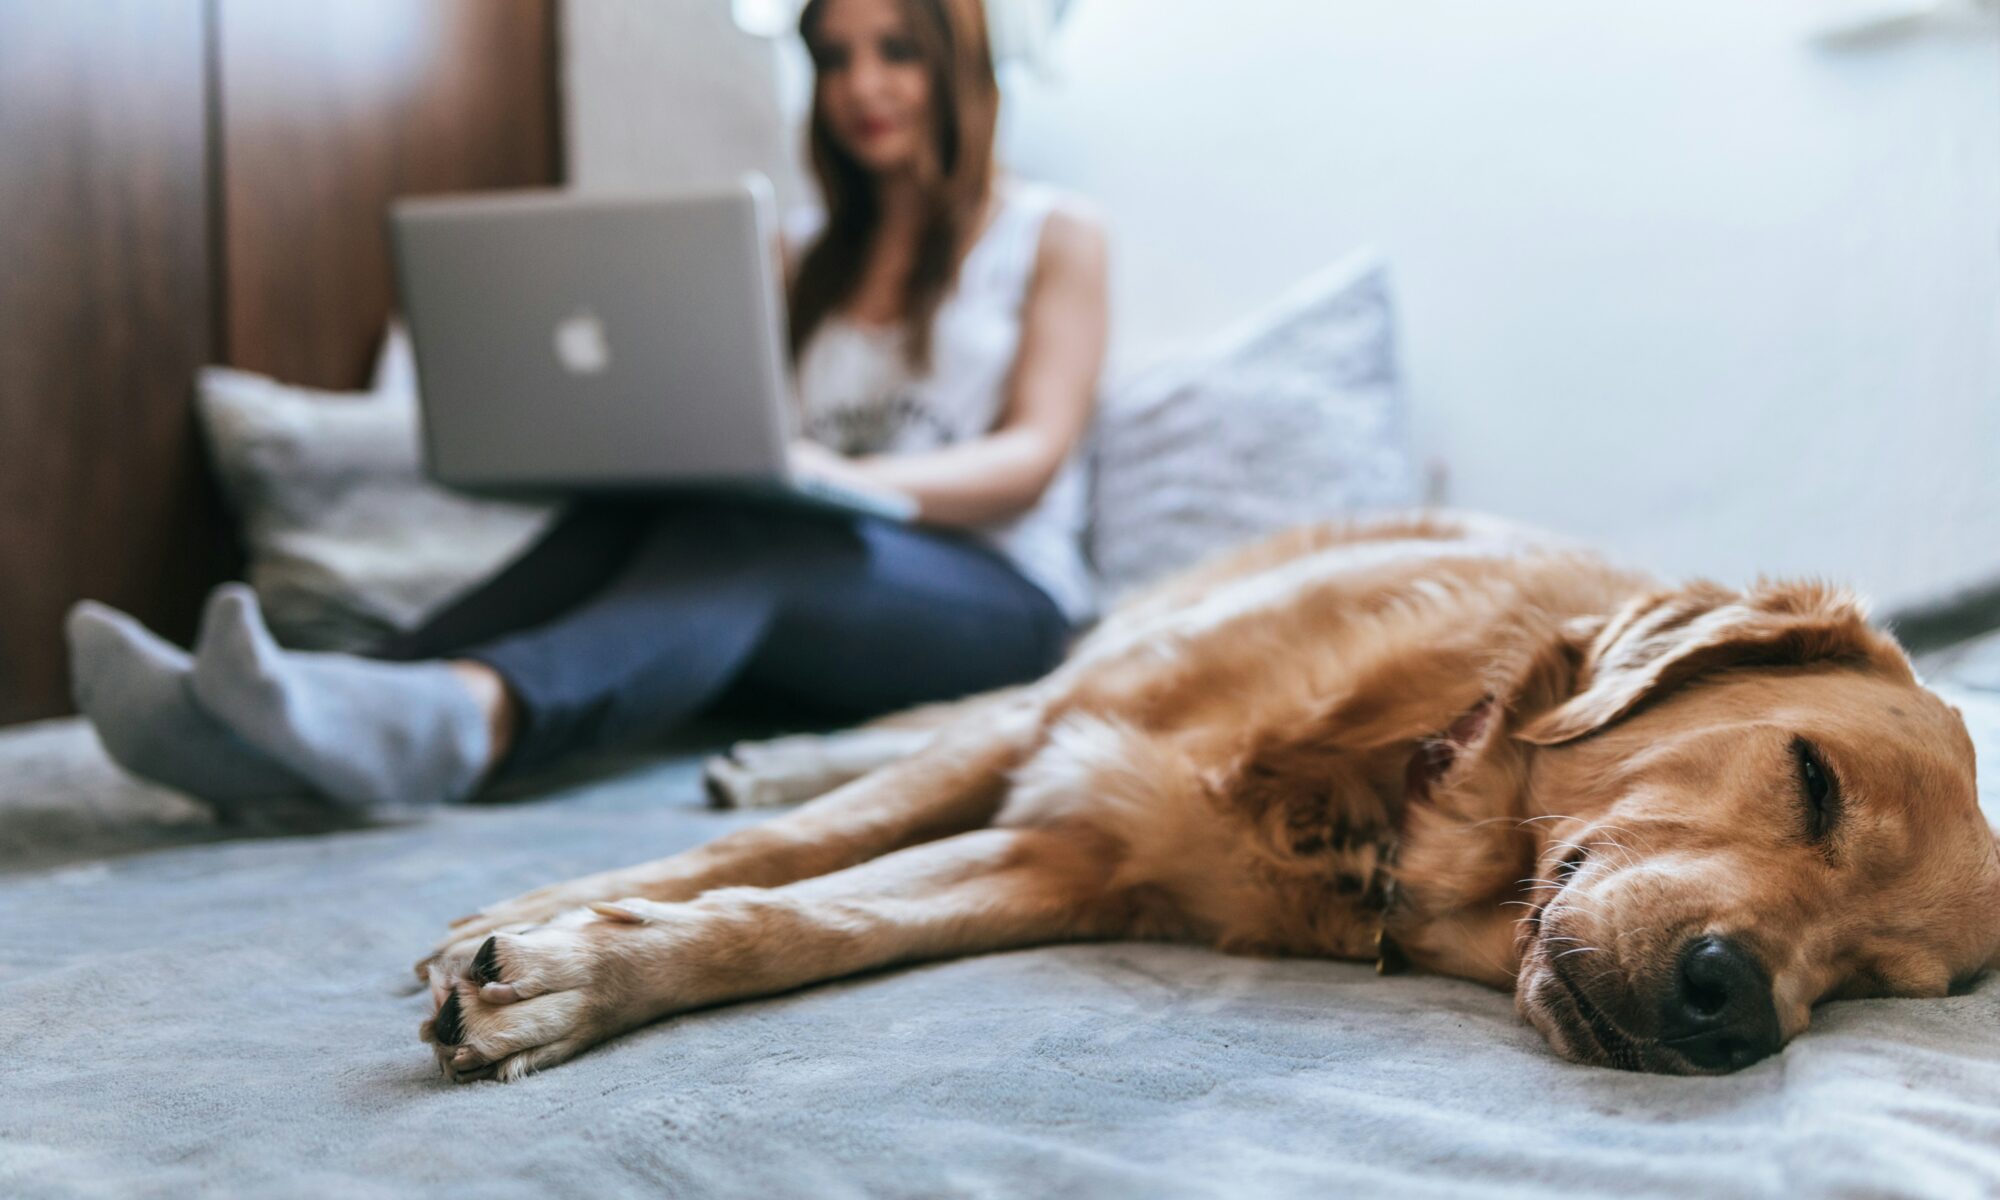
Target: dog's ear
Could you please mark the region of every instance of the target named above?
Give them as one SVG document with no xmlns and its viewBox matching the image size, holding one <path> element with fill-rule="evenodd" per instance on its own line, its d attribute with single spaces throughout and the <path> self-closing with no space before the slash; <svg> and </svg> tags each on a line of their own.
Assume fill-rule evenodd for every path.
<svg viewBox="0 0 2000 1200">
<path fill-rule="evenodd" d="M 1865 660 L 1904 680 L 1914 679 L 1907 660 L 1893 641 L 1869 627 L 1863 606 L 1850 592 L 1816 583 L 1761 583 L 1742 594 L 1704 581 L 1685 588 L 1639 596 L 1609 618 L 1578 620 L 1567 628 L 1579 663 L 1571 696 L 1526 725 L 1517 736 L 1532 743 L 1554 746 L 1600 730 L 1644 703 L 1700 673 L 1727 667 L 1798 664 L 1831 659 Z"/>
</svg>

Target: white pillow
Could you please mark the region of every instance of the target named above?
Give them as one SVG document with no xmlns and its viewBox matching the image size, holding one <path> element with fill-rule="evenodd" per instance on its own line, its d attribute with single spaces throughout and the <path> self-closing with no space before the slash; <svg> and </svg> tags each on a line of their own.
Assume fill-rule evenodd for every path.
<svg viewBox="0 0 2000 1200">
<path fill-rule="evenodd" d="M 1321 272 L 1201 351 L 1150 370 L 1102 397 L 1095 438 L 1095 495 L 1089 549 L 1108 600 L 1204 557 L 1289 525 L 1369 510 L 1406 507 L 1420 502 L 1422 487 L 1406 429 L 1387 267 L 1374 253 L 1362 253 Z"/>
<path fill-rule="evenodd" d="M 229 502 L 241 524 L 250 558 L 249 573 L 276 634 L 289 645 L 358 650 L 411 627 L 521 551 L 547 525 L 548 508 L 465 497 L 431 484 L 422 476 L 415 376 L 407 335 L 393 325 L 383 342 L 370 392 L 344 393 L 289 386 L 257 374 L 220 367 L 205 368 L 199 375 L 198 402 L 202 423 Z"/>
</svg>

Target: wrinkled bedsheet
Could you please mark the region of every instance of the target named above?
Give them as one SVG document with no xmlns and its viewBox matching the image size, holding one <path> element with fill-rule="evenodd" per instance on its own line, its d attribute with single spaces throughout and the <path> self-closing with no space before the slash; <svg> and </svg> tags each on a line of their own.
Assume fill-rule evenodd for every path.
<svg viewBox="0 0 2000 1200">
<path fill-rule="evenodd" d="M 1280 1196 L 1375 1195 L 1831 1196 L 2000 1194 L 2000 980 L 1948 999 L 1831 1004 L 1783 1054 L 1727 1079 L 1662 1078 L 1561 1063 L 1497 993 L 1469 984 L 1325 962 L 1234 959 L 1192 948 L 1130 944 L 1058 947 L 906 969 L 669 1020 L 518 1084 L 447 1085 L 415 1034 L 426 1007 L 408 968 L 450 917 L 538 883 L 692 845 L 758 817 L 705 810 L 692 757 L 625 761 L 558 784 L 533 802 L 458 808 L 412 825 L 225 838 L 196 806 L 121 780 L 74 721 L 0 735 L 0 1195 L 511 1196 Z M 2000 808 L 2000 695 L 1956 692 L 1978 734 L 1989 814 Z"/>
</svg>

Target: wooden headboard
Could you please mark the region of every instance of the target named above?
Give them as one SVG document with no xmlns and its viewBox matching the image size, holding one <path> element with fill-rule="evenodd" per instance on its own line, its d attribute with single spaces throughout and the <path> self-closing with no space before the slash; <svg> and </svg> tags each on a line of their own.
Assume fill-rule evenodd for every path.
<svg viewBox="0 0 2000 1200">
<path fill-rule="evenodd" d="M 239 571 L 241 561 L 198 443 L 191 403 L 194 371 L 219 361 L 317 387 L 359 386 L 393 300 L 382 206 L 397 194 L 550 184 L 561 180 L 555 0 L 97 0 L 85 5 L 0 0 L 0 251 L 9 269 L 0 272 L 0 724 L 68 711 L 61 615 L 74 600 L 91 597 L 125 608 L 176 641 L 189 638 L 207 588 Z"/>
</svg>

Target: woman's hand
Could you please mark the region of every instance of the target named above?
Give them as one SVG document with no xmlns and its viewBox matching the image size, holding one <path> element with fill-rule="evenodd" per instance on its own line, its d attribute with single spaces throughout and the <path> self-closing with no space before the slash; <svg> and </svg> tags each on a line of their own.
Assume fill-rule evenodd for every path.
<svg viewBox="0 0 2000 1200">
<path fill-rule="evenodd" d="M 913 498 L 906 493 L 873 477 L 864 463 L 849 459 L 818 443 L 803 439 L 796 439 L 787 447 L 790 468 L 795 477 L 818 480 L 855 491 L 880 496 L 898 505 L 913 503 Z"/>
</svg>

